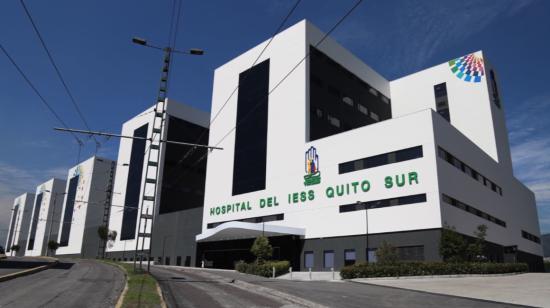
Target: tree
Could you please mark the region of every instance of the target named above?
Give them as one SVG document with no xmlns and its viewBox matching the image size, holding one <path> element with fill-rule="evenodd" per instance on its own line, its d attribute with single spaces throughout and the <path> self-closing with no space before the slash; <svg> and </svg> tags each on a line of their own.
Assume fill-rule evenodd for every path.
<svg viewBox="0 0 550 308">
<path fill-rule="evenodd" d="M 48 243 L 48 249 L 53 252 L 55 253 L 55 252 L 59 247 L 60 246 L 59 243 L 54 240 L 50 240 Z"/>
<path fill-rule="evenodd" d="M 250 251 L 257 258 L 256 261 L 260 264 L 267 260 L 268 260 L 272 257 L 273 249 L 269 242 L 268 238 L 264 236 L 260 236 L 255 239 Z"/>
<path fill-rule="evenodd" d="M 117 231 L 113 230 L 110 230 L 108 233 L 108 240 L 111 241 L 115 241 L 117 237 Z"/>
<path fill-rule="evenodd" d="M 11 246 L 11 250 L 15 252 L 16 253 L 20 250 L 20 246 L 16 244 Z"/>
<path fill-rule="evenodd" d="M 106 241 L 108 239 L 109 231 L 108 227 L 103 225 L 102 225 L 100 226 L 99 226 L 97 231 L 100 238 L 101 239 L 104 241 Z"/>
<path fill-rule="evenodd" d="M 482 261 L 486 259 L 483 253 L 485 249 L 485 240 L 487 233 L 488 227 L 484 224 L 480 224 L 477 228 L 474 234 L 476 238 L 473 243 L 468 244 L 467 250 L 468 256 L 469 261 Z"/>
<path fill-rule="evenodd" d="M 442 230 L 440 241 L 439 251 L 444 261 L 449 262 L 464 262 L 467 258 L 467 247 L 468 245 L 463 236 L 455 231 L 455 228 L 446 225 Z"/>
<path fill-rule="evenodd" d="M 399 259 L 398 252 L 396 248 L 387 242 L 383 241 L 376 251 L 377 262 L 382 265 L 389 265 L 397 263 Z"/>
</svg>

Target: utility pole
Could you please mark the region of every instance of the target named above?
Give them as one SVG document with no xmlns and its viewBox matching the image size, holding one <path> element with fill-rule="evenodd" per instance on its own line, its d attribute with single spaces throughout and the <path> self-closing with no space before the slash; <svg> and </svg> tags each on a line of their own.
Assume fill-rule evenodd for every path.
<svg viewBox="0 0 550 308">
<path fill-rule="evenodd" d="M 163 51 L 163 63 L 158 94 L 154 110 L 154 118 L 149 140 L 149 147 L 147 153 L 147 163 L 144 175 L 145 181 L 141 195 L 141 204 L 138 215 L 138 223 L 135 252 L 134 255 L 134 271 L 137 271 L 137 259 L 139 256 L 139 269 L 143 271 L 143 255 L 147 252 L 147 271 L 150 271 L 151 254 L 153 239 L 153 226 L 158 196 L 158 189 L 160 178 L 160 172 L 161 142 L 165 135 L 166 107 L 170 66 L 172 54 L 177 53 L 193 55 L 203 55 L 204 51 L 197 49 L 191 49 L 188 51 L 180 51 L 168 46 L 164 48 L 149 44 L 146 40 L 139 38 L 133 38 L 132 42 L 136 44 Z M 148 250 L 145 246 L 146 239 L 149 239 Z M 149 177 L 149 173 L 156 175 L 153 179 Z M 152 190 L 152 195 L 147 193 L 148 189 Z M 154 150 L 156 155 L 151 155 Z M 152 172 L 148 172 L 151 168 Z"/>
</svg>

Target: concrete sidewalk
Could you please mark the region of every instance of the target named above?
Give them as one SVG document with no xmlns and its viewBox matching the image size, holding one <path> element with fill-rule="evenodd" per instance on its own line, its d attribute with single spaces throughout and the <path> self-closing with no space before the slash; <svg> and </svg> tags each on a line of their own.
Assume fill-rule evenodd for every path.
<svg viewBox="0 0 550 308">
<path fill-rule="evenodd" d="M 290 280 L 307 281 L 341 281 L 340 273 L 339 271 L 329 272 L 331 271 L 325 272 L 321 272 L 317 271 L 307 272 L 300 271 L 298 272 L 294 272 L 285 274 L 278 277 L 276 279 Z"/>
<path fill-rule="evenodd" d="M 550 273 L 527 273 L 525 274 L 477 277 L 437 278 L 415 278 L 401 279 L 397 278 L 377 279 L 354 279 L 351 281 L 374 285 L 400 288 L 419 291 L 494 301 L 523 305 L 542 307 L 550 307 Z"/>
</svg>

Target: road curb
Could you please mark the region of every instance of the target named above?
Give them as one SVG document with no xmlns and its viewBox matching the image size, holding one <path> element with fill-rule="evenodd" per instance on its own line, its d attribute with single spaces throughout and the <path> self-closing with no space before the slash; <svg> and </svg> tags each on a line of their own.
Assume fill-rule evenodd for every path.
<svg viewBox="0 0 550 308">
<path fill-rule="evenodd" d="M 279 299 L 283 299 L 292 304 L 297 305 L 303 307 L 310 307 L 323 308 L 328 307 L 321 304 L 289 294 L 284 292 L 267 287 L 258 285 L 238 279 L 232 279 L 218 275 L 209 271 L 210 269 L 205 271 L 201 271 L 206 277 L 210 276 L 210 279 L 217 280 L 226 281 L 230 280 L 232 281 L 231 285 L 243 290 L 264 296 Z M 202 268 L 188 268 L 182 269 L 176 268 L 175 271 L 185 271 L 185 269 L 190 269 L 200 271 Z M 171 267 L 161 266 L 167 269 Z M 258 278 L 264 278 L 259 276 L 258 276 Z"/>
<path fill-rule="evenodd" d="M 157 279 L 152 275 L 150 276 L 155 279 L 156 285 L 156 289 L 158 294 L 160 298 L 161 303 L 160 304 L 162 308 L 167 308 L 167 305 L 164 298 L 163 293 L 161 289 Z"/>
<path fill-rule="evenodd" d="M 58 264 L 59 261 L 57 259 L 52 262 L 48 264 L 36 267 L 18 272 L 9 274 L 2 276 L 0 276 L 0 282 L 8 281 L 9 280 L 28 275 L 36 273 L 50 268 Z"/>
<path fill-rule="evenodd" d="M 128 289 L 128 276 L 126 270 L 126 269 L 118 264 L 114 264 L 109 262 L 103 262 L 103 263 L 111 265 L 117 267 L 123 272 L 125 279 L 125 285 L 123 290 L 119 296 L 115 305 L 115 308 L 121 308 L 125 297 L 127 293 Z"/>
</svg>

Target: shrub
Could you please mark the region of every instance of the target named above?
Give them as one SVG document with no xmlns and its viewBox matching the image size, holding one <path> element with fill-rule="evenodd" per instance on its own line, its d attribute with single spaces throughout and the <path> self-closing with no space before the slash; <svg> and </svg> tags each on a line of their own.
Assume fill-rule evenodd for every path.
<svg viewBox="0 0 550 308">
<path fill-rule="evenodd" d="M 387 265 L 393 264 L 397 263 L 399 258 L 397 250 L 395 247 L 385 241 L 383 241 L 376 251 L 377 262 L 380 264 Z"/>
<path fill-rule="evenodd" d="M 99 226 L 97 231 L 98 233 L 99 238 L 103 240 L 104 241 L 106 241 L 108 238 L 109 228 L 108 230 L 107 226 L 102 225 L 100 226 Z"/>
<path fill-rule="evenodd" d="M 288 272 L 290 265 L 289 261 L 268 261 L 261 263 L 254 262 L 252 263 L 247 263 L 243 261 L 238 261 L 235 267 L 237 271 L 248 274 L 256 275 L 264 277 L 272 277 L 273 273 L 273 267 L 275 267 L 275 275 L 279 276 Z"/>
<path fill-rule="evenodd" d="M 462 262 L 466 261 L 467 257 L 467 251 L 468 245 L 463 236 L 455 231 L 454 227 L 445 226 L 442 230 L 440 241 L 439 250 L 440 254 L 444 261 L 451 262 Z"/>
<path fill-rule="evenodd" d="M 544 264 L 545 272 L 546 272 L 550 273 L 550 261 L 545 261 Z"/>
<path fill-rule="evenodd" d="M 451 263 L 439 262 L 407 262 L 388 265 L 362 263 L 342 268 L 340 274 L 343 279 L 363 278 L 374 277 L 387 277 L 410 276 L 435 275 L 475 274 L 496 274 L 520 272 L 528 272 L 528 265 L 524 263 L 473 263 L 455 262 Z"/>
<path fill-rule="evenodd" d="M 48 249 L 54 252 L 59 248 L 59 243 L 54 240 L 50 240 L 47 245 L 48 245 Z"/>
<path fill-rule="evenodd" d="M 272 255 L 273 249 L 269 242 L 268 238 L 264 236 L 258 236 L 255 240 L 250 250 L 253 255 L 257 257 L 257 263 L 262 263 L 266 260 L 270 259 Z"/>
<path fill-rule="evenodd" d="M 11 250 L 17 253 L 20 249 L 20 246 L 18 245 L 12 245 L 11 248 Z"/>
</svg>

